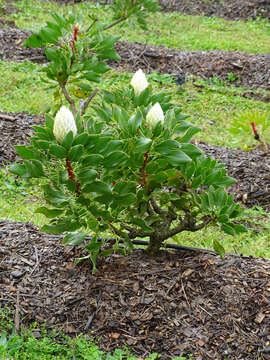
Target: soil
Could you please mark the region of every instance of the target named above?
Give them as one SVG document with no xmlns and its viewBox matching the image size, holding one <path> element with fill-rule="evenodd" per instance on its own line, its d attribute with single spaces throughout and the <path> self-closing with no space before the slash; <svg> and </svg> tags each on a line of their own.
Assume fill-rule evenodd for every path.
<svg viewBox="0 0 270 360">
<path fill-rule="evenodd" d="M 72 335 L 86 333 L 96 338 L 102 350 L 109 351 L 126 345 L 131 347 L 135 355 L 143 357 L 150 353 L 157 352 L 166 360 L 176 356 L 187 356 L 192 353 L 197 360 L 211 359 L 266 360 L 270 360 L 270 261 L 258 258 L 228 255 L 223 259 L 216 255 L 193 251 L 163 252 L 159 258 L 149 259 L 142 249 L 137 249 L 126 257 L 114 254 L 98 263 L 99 272 L 93 275 L 88 261 L 74 267 L 74 259 L 84 254 L 81 249 L 61 246 L 60 240 L 38 232 L 37 228 L 30 224 L 14 223 L 0 220 L 0 308 L 15 309 L 22 316 L 16 322 L 17 329 L 27 326 L 34 321 L 42 324 L 46 319 L 46 327 Z M 40 337 L 40 329 L 38 325 L 32 332 L 36 337 Z"/>
<path fill-rule="evenodd" d="M 130 72 L 135 72 L 140 68 L 147 73 L 150 73 L 154 70 L 162 74 L 170 74 L 183 79 L 197 77 L 205 80 L 214 78 L 218 78 L 222 81 L 227 81 L 229 72 L 234 75 L 235 81 L 228 83 L 235 86 L 244 86 L 250 89 L 245 92 L 244 96 L 249 97 L 254 97 L 258 100 L 269 102 L 270 98 L 270 94 L 257 93 L 254 89 L 263 89 L 270 90 L 270 54 L 249 54 L 238 52 L 214 51 L 205 52 L 199 51 L 180 51 L 171 49 L 161 46 L 151 46 L 140 43 L 117 42 L 116 48 L 122 59 L 118 62 L 114 61 L 108 62 L 112 67 L 121 71 L 126 70 Z M 42 63 L 47 61 L 42 49 L 23 47 L 22 44 L 31 33 L 26 31 L 15 28 L 1 28 L 0 22 L 0 60 L 9 61 L 22 61 L 27 60 Z"/>
<path fill-rule="evenodd" d="M 235 199 L 248 207 L 256 205 L 262 206 L 266 211 L 270 211 L 270 153 L 267 154 L 259 147 L 252 151 L 244 151 L 240 149 L 232 149 L 203 143 L 201 142 L 195 144 L 208 156 L 210 156 L 225 164 L 229 175 L 237 180 L 236 184 L 232 185 L 228 190 L 235 194 Z M 26 144 L 29 138 L 33 133 L 32 126 L 37 125 L 42 122 L 42 118 L 21 113 L 8 113 L 0 112 L 0 129 L 2 138 L 0 144 L 0 165 L 18 160 L 13 145 Z"/>
</svg>

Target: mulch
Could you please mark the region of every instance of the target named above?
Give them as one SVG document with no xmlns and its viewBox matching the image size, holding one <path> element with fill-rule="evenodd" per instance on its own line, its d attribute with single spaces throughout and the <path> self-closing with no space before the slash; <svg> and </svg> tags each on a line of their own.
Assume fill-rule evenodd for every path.
<svg viewBox="0 0 270 360">
<path fill-rule="evenodd" d="M 0 131 L 1 135 L 0 146 L 0 166 L 10 162 L 14 162 L 17 158 L 16 152 L 13 147 L 15 145 L 21 145 L 29 143 L 29 139 L 33 134 L 32 125 L 38 125 L 43 121 L 39 117 L 34 115 L 30 115 L 25 112 L 19 113 L 9 113 L 0 111 Z"/>
<path fill-rule="evenodd" d="M 222 17 L 228 20 L 247 20 L 261 18 L 265 18 L 270 19 L 270 4 L 268 0 L 243 0 L 239 1 L 231 0 L 198 0 L 194 1 L 190 0 L 159 0 L 159 3 L 164 11 L 177 11 L 189 15 L 196 15 L 215 16 Z"/>
<path fill-rule="evenodd" d="M 88 261 L 76 266 L 73 259 L 84 254 L 81 249 L 61 246 L 60 240 L 39 232 L 37 228 L 30 224 L 9 222 L 4 220 L 0 222 L 0 308 L 16 309 L 20 316 L 20 321 L 15 323 L 18 329 L 27 326 L 35 320 L 40 324 L 46 320 L 47 330 L 54 329 L 72 336 L 83 332 L 96 339 L 101 349 L 108 351 L 125 346 L 131 347 L 134 354 L 143 357 L 150 353 L 156 352 L 161 354 L 163 360 L 178 356 L 194 355 L 194 359 L 201 360 L 207 359 L 270 360 L 270 261 L 258 258 L 228 255 L 223 259 L 214 254 L 191 251 L 164 252 L 159 258 L 153 259 L 148 258 L 142 249 L 137 249 L 126 257 L 114 254 L 100 261 L 98 265 L 99 272 L 93 275 Z M 37 337 L 41 336 L 39 324 L 32 332 Z"/>
<path fill-rule="evenodd" d="M 124 42 L 119 41 L 116 45 L 116 49 L 121 57 L 121 61 L 110 61 L 109 64 L 114 68 L 120 71 L 125 70 L 131 72 L 135 72 L 140 68 L 147 73 L 154 71 L 163 74 L 169 74 L 188 79 L 194 77 L 206 80 L 216 78 L 227 82 L 229 73 L 234 74 L 235 80 L 227 85 L 242 86 L 251 89 L 245 93 L 245 97 L 254 97 L 259 100 L 268 102 L 270 98 L 269 94 L 259 94 L 251 90 L 260 89 L 270 90 L 270 54 L 248 54 L 240 52 L 214 51 L 181 51 L 172 49 L 162 46 L 152 46 L 140 43 Z M 28 37 L 32 33 L 15 28 L 1 28 L 0 22 L 0 60 L 9 61 L 32 61 L 44 64 L 47 60 L 42 49 L 38 48 L 30 48 L 21 46 Z"/>
<path fill-rule="evenodd" d="M 220 162 L 225 164 L 228 174 L 237 180 L 236 184 L 232 185 L 228 190 L 234 193 L 236 200 L 249 207 L 256 205 L 262 206 L 266 211 L 270 211 L 270 153 L 266 154 L 259 148 L 252 151 L 244 151 L 240 149 L 232 149 L 199 142 L 196 144 L 206 155 L 216 159 Z M 42 123 L 42 117 L 33 116 L 26 113 L 8 113 L 0 112 L 0 129 L 1 133 L 0 152 L 0 166 L 14 161 L 19 160 L 13 147 L 14 145 L 27 144 L 29 138 L 33 133 L 32 126 Z"/>
</svg>

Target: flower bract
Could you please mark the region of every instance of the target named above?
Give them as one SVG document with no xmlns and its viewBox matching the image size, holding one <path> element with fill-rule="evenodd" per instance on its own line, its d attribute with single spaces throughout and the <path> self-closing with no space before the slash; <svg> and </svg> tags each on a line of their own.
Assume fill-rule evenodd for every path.
<svg viewBox="0 0 270 360">
<path fill-rule="evenodd" d="M 159 103 L 157 102 L 149 111 L 146 116 L 146 118 L 147 124 L 153 127 L 159 122 L 164 123 L 164 114 L 162 109 Z"/>
<path fill-rule="evenodd" d="M 69 109 L 65 106 L 62 106 L 57 113 L 54 122 L 53 132 L 56 139 L 61 144 L 63 140 L 68 133 L 68 132 L 72 131 L 73 132 L 73 136 L 75 137 L 77 133 L 77 129 L 75 121 L 73 115 Z"/>
<path fill-rule="evenodd" d="M 141 95 L 139 94 L 149 86 L 148 82 L 144 73 L 140 68 L 134 75 L 130 83 L 134 89 L 135 94 L 136 96 Z"/>
</svg>

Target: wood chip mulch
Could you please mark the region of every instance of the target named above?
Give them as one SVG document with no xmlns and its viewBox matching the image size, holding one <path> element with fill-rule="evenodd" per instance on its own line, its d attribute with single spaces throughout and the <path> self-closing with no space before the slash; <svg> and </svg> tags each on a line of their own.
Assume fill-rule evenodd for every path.
<svg viewBox="0 0 270 360">
<path fill-rule="evenodd" d="M 268 0 L 243 0 L 239 1 L 231 0 L 198 0 L 194 1 L 188 0 L 159 0 L 160 5 L 164 11 L 178 11 L 185 14 L 192 15 L 196 15 L 215 16 L 222 17 L 228 20 L 248 20 L 252 19 L 263 18 L 270 19 L 270 4 Z"/>
<path fill-rule="evenodd" d="M 73 262 L 76 257 L 82 255 L 82 250 L 62 246 L 59 239 L 48 238 L 46 234 L 39 233 L 37 228 L 30 224 L 0 221 L 0 308 L 16 308 L 20 315 L 19 327 L 28 326 L 32 321 L 45 322 L 48 329 L 55 328 L 70 335 L 86 333 L 97 340 L 102 350 L 109 351 L 126 345 L 132 348 L 134 354 L 141 357 L 154 352 L 159 352 L 164 360 L 170 359 L 175 356 L 187 356 L 192 353 L 195 359 L 200 360 L 209 359 L 270 360 L 270 260 L 256 258 L 227 255 L 224 260 L 215 255 L 192 251 L 164 252 L 162 256 L 154 260 L 147 258 L 143 250 L 138 249 L 128 256 L 113 255 L 99 262 L 99 272 L 93 275 L 88 261 L 76 267 Z M 39 328 L 34 333 L 38 336 Z"/>
</svg>

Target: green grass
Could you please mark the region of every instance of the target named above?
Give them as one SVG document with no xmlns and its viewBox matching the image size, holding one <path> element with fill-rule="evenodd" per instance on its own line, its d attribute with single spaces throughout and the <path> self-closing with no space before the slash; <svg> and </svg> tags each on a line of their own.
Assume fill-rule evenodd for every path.
<svg viewBox="0 0 270 360">
<path fill-rule="evenodd" d="M 144 42 L 154 45 L 163 45 L 172 48 L 184 50 L 213 50 L 242 51 L 250 53 L 268 53 L 270 48 L 270 23 L 266 20 L 250 21 L 246 22 L 240 21 L 228 21 L 220 18 L 199 16 L 185 16 L 177 12 L 167 13 L 158 12 L 149 16 L 149 28 L 146 32 L 132 22 L 126 23 L 121 26 L 114 27 L 111 31 L 122 36 L 122 40 Z M 14 4 L 22 11 L 7 16 L 10 19 L 15 20 L 17 26 L 25 29 L 36 30 L 40 28 L 49 18 L 49 13 L 54 12 L 66 13 L 69 11 L 82 11 L 84 17 L 94 13 L 102 19 L 110 17 L 112 13 L 109 7 L 102 6 L 96 7 L 94 3 L 83 2 L 72 6 L 62 7 L 56 3 L 52 2 L 32 0 L 23 0 Z M 256 41 L 250 41 L 250 39 L 256 39 Z"/>
<path fill-rule="evenodd" d="M 42 67 L 29 62 L 17 63 L 0 61 L 1 86 L 0 95 L 0 110 L 5 111 L 20 112 L 25 110 L 29 113 L 38 114 L 52 101 L 52 97 L 45 91 L 45 86 L 41 79 L 44 75 L 41 71 Z"/>
</svg>

